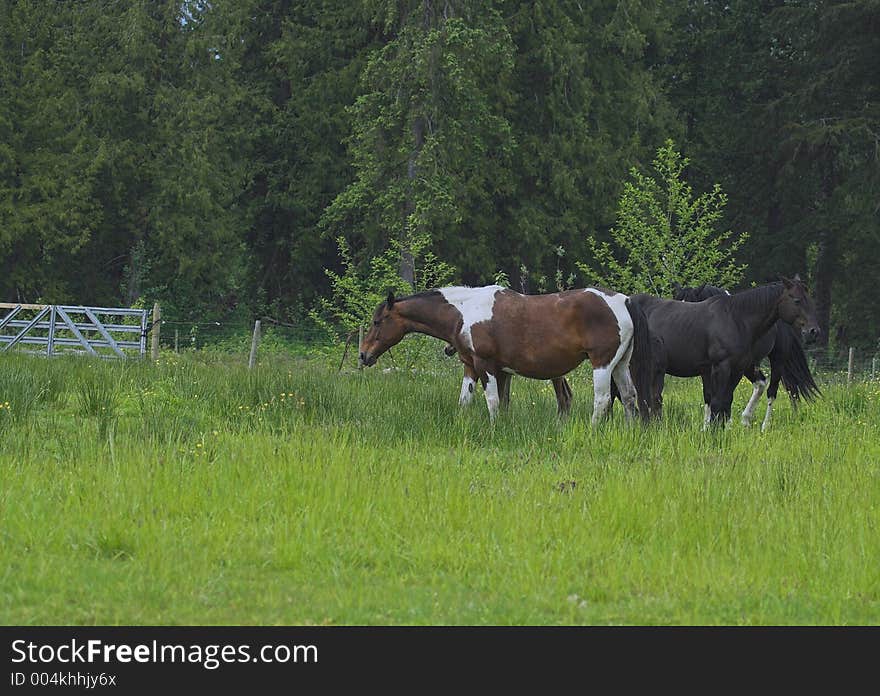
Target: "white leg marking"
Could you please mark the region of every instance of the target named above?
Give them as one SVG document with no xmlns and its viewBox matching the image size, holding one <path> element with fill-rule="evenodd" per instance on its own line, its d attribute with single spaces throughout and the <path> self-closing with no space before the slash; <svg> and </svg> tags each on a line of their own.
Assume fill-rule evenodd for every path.
<svg viewBox="0 0 880 696">
<path fill-rule="evenodd" d="M 704 431 L 708 430 L 710 425 L 711 419 L 711 406 L 708 404 L 704 404 L 704 416 L 703 429 Z"/>
<path fill-rule="evenodd" d="M 754 411 L 760 398 L 764 391 L 766 386 L 766 381 L 762 380 L 759 380 L 753 384 L 753 392 L 747 405 L 741 415 L 742 424 L 746 426 L 750 426 Z"/>
<path fill-rule="evenodd" d="M 460 398 L 459 402 L 461 406 L 466 406 L 470 404 L 472 400 L 475 387 L 475 380 L 469 377 L 464 377 L 462 383 Z"/>
<path fill-rule="evenodd" d="M 487 383 L 485 391 L 485 395 L 491 421 L 494 421 L 499 409 L 500 397 L 499 399 L 498 384 L 496 378 L 491 374 L 487 376 Z"/>
<path fill-rule="evenodd" d="M 593 372 L 594 390 L 594 408 L 591 421 L 595 426 L 604 416 L 611 402 L 611 393 L 610 388 L 612 376 L 612 371 L 606 367 L 594 368 Z"/>
<path fill-rule="evenodd" d="M 764 419 L 762 424 L 761 431 L 764 432 L 768 428 L 771 418 L 772 406 L 774 399 L 768 397 L 768 403 L 767 408 Z"/>
</svg>

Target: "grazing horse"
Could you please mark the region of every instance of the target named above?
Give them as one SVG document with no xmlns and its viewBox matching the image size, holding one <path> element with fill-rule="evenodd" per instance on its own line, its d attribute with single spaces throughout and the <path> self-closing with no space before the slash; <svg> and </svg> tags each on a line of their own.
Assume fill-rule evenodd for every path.
<svg viewBox="0 0 880 696">
<path fill-rule="evenodd" d="M 557 401 L 557 411 L 560 416 L 567 415 L 570 411 L 572 399 L 572 392 L 567 379 L 561 377 L 552 379 Z M 466 406 L 471 403 L 478 378 L 474 368 L 462 359 L 464 371 L 459 401 L 460 406 Z M 499 390 L 500 406 L 505 407 L 509 406 L 510 390 L 510 381 L 506 380 L 504 391 Z M 450 357 L 457 354 L 456 347 L 449 345 L 444 350 L 445 354 Z"/>
<path fill-rule="evenodd" d="M 731 295 L 721 294 L 700 302 L 692 303 L 660 298 L 645 294 L 633 295 L 629 300 L 643 309 L 648 319 L 650 333 L 663 341 L 666 351 L 666 374 L 682 377 L 702 377 L 704 381 L 704 394 L 709 404 L 709 422 L 729 421 L 734 390 L 743 375 L 754 363 L 754 347 L 779 319 L 794 326 L 806 334 L 816 336 L 819 330 L 813 303 L 801 281 L 796 277 L 793 281 L 785 278 L 781 282 L 757 287 Z"/>
<path fill-rule="evenodd" d="M 769 426 L 773 403 L 777 396 L 780 379 L 788 392 L 792 405 L 796 410 L 801 398 L 811 400 L 822 393 L 813 378 L 797 331 L 790 325 L 779 319 L 764 336 L 760 338 L 753 348 L 754 363 L 744 371 L 744 376 L 753 384 L 753 392 L 741 416 L 742 424 L 749 426 L 759 399 L 766 386 L 767 408 L 761 427 L 762 433 Z M 673 299 L 688 302 L 697 302 L 722 294 L 731 295 L 725 289 L 705 284 L 698 287 L 683 287 L 675 282 Z M 769 385 L 759 366 L 765 356 L 769 359 L 771 373 Z M 704 398 L 706 415 L 708 419 L 710 395 L 704 379 Z"/>
<path fill-rule="evenodd" d="M 640 357 L 636 364 L 649 365 L 650 342 L 644 314 L 630 303 L 627 296 L 603 289 L 589 288 L 542 295 L 524 295 L 497 285 L 481 287 L 447 287 L 396 299 L 392 292 L 375 310 L 372 324 L 360 347 L 360 360 L 363 365 L 373 365 L 380 355 L 413 331 L 433 336 L 450 344 L 483 385 L 490 417 L 494 420 L 512 375 L 516 374 L 535 379 L 560 379 L 588 357 L 593 367 L 594 395 L 593 424 L 602 419 L 610 403 L 610 386 L 613 379 L 620 391 L 629 419 L 638 410 L 644 420 L 648 418 L 651 400 L 649 374 L 638 371 L 631 377 L 629 367 L 631 356 Z"/>
</svg>

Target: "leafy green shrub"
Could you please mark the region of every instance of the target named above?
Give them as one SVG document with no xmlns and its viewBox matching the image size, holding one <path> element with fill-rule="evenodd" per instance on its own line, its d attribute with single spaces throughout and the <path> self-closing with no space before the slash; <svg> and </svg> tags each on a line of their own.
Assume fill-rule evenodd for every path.
<svg viewBox="0 0 880 696">
<path fill-rule="evenodd" d="M 682 176 L 689 160 L 676 151 L 673 140 L 667 140 L 653 162 L 655 176 L 644 176 L 635 167 L 631 171 L 632 181 L 626 183 L 618 205 L 617 224 L 611 231 L 614 247 L 607 242 L 598 243 L 594 238 L 587 239 L 597 267 L 578 262 L 580 270 L 610 288 L 626 293 L 647 292 L 661 296 L 671 296 L 673 281 L 688 286 L 710 283 L 722 286 L 735 286 L 742 278 L 746 266 L 735 264 L 735 254 L 749 236 L 745 232 L 735 237 L 731 231 L 718 232 L 715 228 L 721 219 L 728 198 L 717 183 L 711 191 L 694 198 L 693 191 Z"/>
</svg>

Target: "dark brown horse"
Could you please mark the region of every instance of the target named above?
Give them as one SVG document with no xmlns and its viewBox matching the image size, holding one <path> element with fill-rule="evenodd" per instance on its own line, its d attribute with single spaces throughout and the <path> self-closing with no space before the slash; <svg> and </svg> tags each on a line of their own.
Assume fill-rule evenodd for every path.
<svg viewBox="0 0 880 696">
<path fill-rule="evenodd" d="M 511 376 L 516 374 L 535 379 L 560 379 L 588 358 L 593 366 L 594 398 L 593 423 L 602 420 L 610 402 L 610 386 L 613 379 L 621 393 L 627 416 L 631 418 L 638 409 L 644 420 L 650 416 L 650 374 L 638 371 L 631 377 L 629 367 L 631 357 L 638 357 L 634 364 L 650 366 L 650 341 L 644 314 L 630 304 L 626 296 L 610 291 L 592 288 L 542 295 L 526 295 L 495 285 L 482 287 L 448 287 L 400 298 L 390 295 L 375 310 L 373 322 L 360 347 L 360 361 L 367 366 L 373 365 L 381 354 L 401 341 L 407 333 L 416 332 L 433 336 L 451 344 L 484 387 L 490 418 L 495 418 Z"/>
<path fill-rule="evenodd" d="M 709 406 L 708 422 L 729 422 L 734 389 L 742 377 L 755 362 L 755 347 L 778 320 L 788 323 L 806 335 L 814 337 L 819 330 L 813 303 L 800 279 L 794 279 L 757 287 L 731 295 L 723 294 L 695 303 L 660 298 L 645 294 L 633 295 L 630 301 L 642 308 L 648 319 L 651 335 L 656 335 L 662 340 L 666 350 L 666 373 L 675 377 L 703 377 L 705 397 Z"/>
<path fill-rule="evenodd" d="M 759 399 L 765 388 L 767 393 L 767 407 L 761 427 L 762 432 L 766 430 L 770 422 L 773 404 L 777 396 L 780 380 L 790 395 L 792 407 L 796 410 L 801 399 L 811 400 L 822 394 L 813 377 L 797 330 L 782 320 L 778 320 L 753 347 L 754 363 L 744 371 L 744 376 L 753 384 L 753 392 L 741 416 L 742 424 L 749 426 Z M 722 288 L 706 284 L 696 287 L 683 287 L 675 282 L 673 299 L 688 302 L 699 302 L 717 295 L 731 295 L 728 291 Z M 771 370 L 769 384 L 759 365 L 764 357 L 768 358 Z M 708 413 L 711 396 L 704 379 L 704 397 L 706 412 Z M 807 340 L 813 340 L 814 336 L 808 336 Z"/>
</svg>

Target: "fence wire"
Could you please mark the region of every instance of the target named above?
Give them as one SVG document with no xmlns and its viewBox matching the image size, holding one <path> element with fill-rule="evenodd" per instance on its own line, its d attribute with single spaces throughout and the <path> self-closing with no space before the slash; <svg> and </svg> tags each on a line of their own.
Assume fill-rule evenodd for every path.
<svg viewBox="0 0 880 696">
<path fill-rule="evenodd" d="M 269 316 L 260 317 L 261 327 L 258 350 L 260 354 L 286 354 L 296 357 L 324 356 L 339 363 L 345 353 L 345 366 L 356 366 L 357 354 L 357 335 L 351 337 L 349 349 L 345 352 L 346 332 L 341 327 L 332 333 L 307 318 L 297 321 L 285 321 Z M 254 322 L 242 320 L 194 321 L 183 317 L 161 317 L 158 324 L 160 349 L 164 351 L 188 352 L 192 351 L 240 354 L 247 360 L 253 338 Z M 811 370 L 825 382 L 880 380 L 880 339 L 874 347 L 836 346 L 826 348 L 806 346 L 805 351 Z M 392 369 L 402 369 L 439 359 L 438 370 L 457 365 L 457 360 L 443 359 L 443 345 L 433 339 L 419 340 L 408 339 L 393 351 L 386 361 Z M 762 362 L 763 367 L 770 367 L 766 357 Z M 147 334 L 155 330 L 148 325 Z"/>
</svg>

